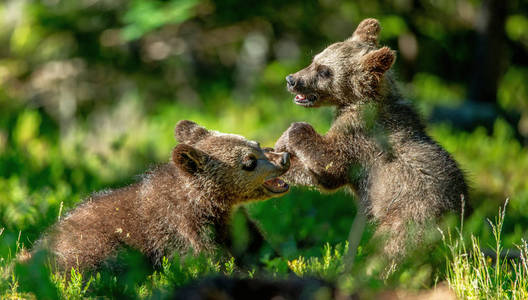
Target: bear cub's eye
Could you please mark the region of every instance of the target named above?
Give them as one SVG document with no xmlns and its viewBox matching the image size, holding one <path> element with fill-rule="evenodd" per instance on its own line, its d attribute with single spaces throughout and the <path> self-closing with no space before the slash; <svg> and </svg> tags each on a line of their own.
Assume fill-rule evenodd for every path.
<svg viewBox="0 0 528 300">
<path fill-rule="evenodd" d="M 317 75 L 323 78 L 329 78 L 332 74 L 332 73 L 329 67 L 322 65 L 318 65 L 316 71 L 317 69 Z"/>
<path fill-rule="evenodd" d="M 248 155 L 244 160 L 242 164 L 242 169 L 248 171 L 254 171 L 257 166 L 257 158 L 253 155 Z"/>
</svg>

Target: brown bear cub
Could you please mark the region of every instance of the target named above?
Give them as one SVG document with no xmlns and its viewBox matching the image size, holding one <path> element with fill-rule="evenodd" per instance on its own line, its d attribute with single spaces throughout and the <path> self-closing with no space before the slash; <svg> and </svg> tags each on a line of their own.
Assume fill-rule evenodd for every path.
<svg viewBox="0 0 528 300">
<path fill-rule="evenodd" d="M 386 47 L 378 48 L 379 21 L 365 18 L 359 25 L 351 37 L 344 41 L 332 44 L 316 56 L 308 67 L 286 77 L 288 91 L 296 95 L 293 102 L 303 107 L 336 106 L 336 116 L 330 129 L 325 135 L 320 135 L 308 123 L 293 123 L 275 144 L 275 151 L 286 151 L 292 154 L 291 168 L 282 178 L 293 184 L 316 186 L 326 190 L 332 190 L 345 186 L 353 190 L 369 216 L 379 224 L 377 233 L 389 237 L 383 251 L 393 260 L 404 254 L 407 242 L 419 241 L 420 231 L 410 239 L 408 224 L 414 224 L 419 228 L 448 211 L 459 211 L 461 207 L 461 197 L 467 197 L 467 188 L 463 174 L 452 157 L 425 132 L 425 127 L 414 108 L 402 99 L 393 80 L 390 69 L 395 59 L 395 52 Z"/>
<path fill-rule="evenodd" d="M 163 257 L 170 257 L 174 251 L 184 252 L 191 248 L 195 251 L 206 251 L 215 248 L 211 227 L 216 229 L 216 241 L 222 241 L 231 211 L 235 205 L 249 201 L 262 200 L 283 195 L 289 190 L 288 184 L 277 178 L 289 169 L 289 154 L 273 152 L 261 149 L 258 143 L 246 139 L 241 136 L 210 131 L 190 121 L 180 121 L 176 126 L 175 135 L 180 144 L 173 149 L 171 161 L 148 172 L 139 182 L 127 187 L 91 196 L 53 227 L 36 248 L 45 247 L 52 255 L 59 270 L 68 270 L 74 267 L 82 271 L 97 268 L 106 259 L 115 255 L 123 245 L 140 251 L 156 265 L 160 265 Z"/>
</svg>

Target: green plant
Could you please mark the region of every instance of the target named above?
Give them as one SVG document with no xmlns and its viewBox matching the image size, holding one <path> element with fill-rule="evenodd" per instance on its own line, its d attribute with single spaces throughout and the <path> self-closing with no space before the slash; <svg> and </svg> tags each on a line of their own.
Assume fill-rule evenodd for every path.
<svg viewBox="0 0 528 300">
<path fill-rule="evenodd" d="M 447 267 L 446 278 L 450 286 L 460 298 L 467 299 L 526 299 L 528 295 L 528 289 L 527 246 L 526 241 L 522 239 L 521 244 L 517 246 L 519 250 L 519 257 L 515 260 L 508 260 L 503 248 L 501 236 L 505 218 L 505 213 L 508 201 L 507 200 L 503 207 L 499 209 L 499 213 L 493 223 L 488 219 L 494 239 L 493 258 L 483 252 L 481 243 L 476 235 L 470 234 L 469 246 L 466 242 L 461 229 L 454 237 L 450 231 L 445 236 L 442 231 L 444 243 L 447 249 L 446 256 Z"/>
</svg>

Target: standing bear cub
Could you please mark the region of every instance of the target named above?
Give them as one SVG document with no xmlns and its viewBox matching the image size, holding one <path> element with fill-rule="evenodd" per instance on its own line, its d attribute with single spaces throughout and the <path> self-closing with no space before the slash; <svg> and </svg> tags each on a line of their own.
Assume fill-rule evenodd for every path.
<svg viewBox="0 0 528 300">
<path fill-rule="evenodd" d="M 395 59 L 395 52 L 386 47 L 378 48 L 379 21 L 365 18 L 359 25 L 351 37 L 344 41 L 332 44 L 316 56 L 308 67 L 286 77 L 288 91 L 296 95 L 294 99 L 295 104 L 306 107 L 316 107 L 330 105 L 336 107 L 336 116 L 330 129 L 325 135 L 319 135 L 308 123 L 294 123 L 284 132 L 275 145 L 275 151 L 289 151 L 292 155 L 292 167 L 282 178 L 294 184 L 316 186 L 326 190 L 332 190 L 345 186 L 351 188 L 359 199 L 367 214 L 379 224 L 377 233 L 388 237 L 384 250 L 392 261 L 405 253 L 407 242 L 420 239 L 420 230 L 410 239 L 409 224 L 414 223 L 419 230 L 423 225 L 448 211 L 458 211 L 461 207 L 461 197 L 467 197 L 467 188 L 463 174 L 452 157 L 425 132 L 425 127 L 413 107 L 403 100 L 394 83 L 390 69 Z"/>
<path fill-rule="evenodd" d="M 180 144 L 173 149 L 171 161 L 147 173 L 140 182 L 127 187 L 94 195 L 89 198 L 58 223 L 40 242 L 36 249 L 43 248 L 50 252 L 59 270 L 68 270 L 74 267 L 82 271 L 96 268 L 106 259 L 115 255 L 122 245 L 139 250 L 149 258 L 154 265 L 160 265 L 164 256 L 170 257 L 174 251 L 185 251 L 192 247 L 196 251 L 210 250 L 215 246 L 209 226 L 216 228 L 216 240 L 221 241 L 225 236 L 229 215 L 234 206 L 247 201 L 262 200 L 283 195 L 290 187 L 277 177 L 289 169 L 289 154 L 273 152 L 261 149 L 258 143 L 246 139 L 241 136 L 210 131 L 190 121 L 179 121 L 174 133 Z"/>
</svg>

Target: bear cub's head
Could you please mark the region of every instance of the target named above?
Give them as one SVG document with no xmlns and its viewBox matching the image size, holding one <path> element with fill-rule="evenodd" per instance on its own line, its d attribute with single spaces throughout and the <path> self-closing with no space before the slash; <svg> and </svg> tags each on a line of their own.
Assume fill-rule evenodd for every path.
<svg viewBox="0 0 528 300">
<path fill-rule="evenodd" d="M 226 199 L 240 201 L 261 200 L 282 195 L 289 191 L 289 186 L 283 181 L 278 178 L 288 170 L 290 165 L 289 152 L 276 153 L 269 149 L 261 149 L 259 143 L 248 140 L 242 136 L 217 132 L 208 130 L 191 121 L 183 120 L 178 123 L 175 129 L 175 137 L 181 143 L 174 148 L 172 155 L 172 162 L 185 174 L 201 185 L 205 192 L 211 186 L 217 194 L 220 186 Z"/>
<path fill-rule="evenodd" d="M 395 59 L 395 53 L 387 47 L 378 49 L 378 37 L 380 30 L 380 23 L 375 19 L 365 19 L 358 26 L 351 37 L 344 41 L 332 44 L 314 57 L 310 65 L 294 74 L 290 74 L 286 78 L 288 90 L 295 95 L 294 102 L 299 105 L 306 107 L 316 107 L 326 105 L 334 105 L 341 106 L 355 103 L 359 100 L 371 98 L 375 98 L 378 94 L 386 72 L 390 69 Z"/>
</svg>

